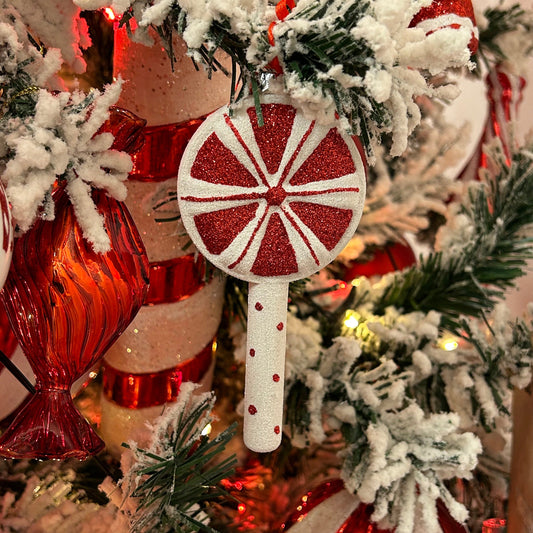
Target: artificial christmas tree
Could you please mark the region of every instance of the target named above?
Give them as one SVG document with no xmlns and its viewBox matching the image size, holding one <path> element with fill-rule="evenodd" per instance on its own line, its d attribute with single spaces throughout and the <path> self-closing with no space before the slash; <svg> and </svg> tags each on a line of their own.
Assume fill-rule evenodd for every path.
<svg viewBox="0 0 533 533">
<path fill-rule="evenodd" d="M 283 268 L 295 268 L 283 232 L 304 235 L 310 244 L 336 241 L 345 225 L 316 202 L 302 210 L 289 195 L 300 183 L 254 190 L 237 170 L 255 160 L 266 177 L 280 153 L 288 118 L 272 126 L 264 93 L 281 95 L 310 122 L 344 136 L 358 134 L 368 157 L 367 198 L 357 233 L 337 261 L 307 281 L 289 286 L 289 314 L 278 322 L 286 333 L 285 400 L 281 448 L 272 454 L 253 455 L 225 428 L 253 406 L 242 402 L 243 360 L 258 357 L 258 347 L 245 345 L 245 285 L 228 279 L 224 321 L 217 333 L 222 348 L 214 380 L 219 402 L 192 394 L 192 385 L 182 385 L 177 398 L 146 431 L 146 443 L 129 442 L 122 455 L 121 473 L 109 455 L 104 457 L 109 476 L 98 474 L 105 497 L 88 483 L 83 498 L 76 486 L 99 468 L 93 463 L 40 468 L 3 462 L 7 489 L 2 501 L 2 528 L 52 527 L 68 516 L 69 527 L 126 531 L 276 531 L 301 496 L 330 477 L 341 479 L 347 499 L 360 501 L 373 527 L 404 533 L 445 529 L 437 508 L 447 507 L 453 525 L 468 521 L 470 529 L 479 530 L 484 518 L 504 515 L 510 432 L 511 388 L 527 386 L 531 378 L 531 322 L 511 319 L 501 301 L 531 256 L 531 147 L 504 142 L 499 134 L 483 149 L 482 170 L 470 184 L 455 180 L 461 168 L 446 178 L 444 168 L 456 168 L 465 129 L 444 123 L 440 98 L 449 99 L 458 91 L 443 78 L 446 68 L 477 65 L 492 71 L 507 53 L 514 61 L 527 54 L 528 46 L 509 47 L 515 37 L 530 39 L 532 18 L 518 6 L 476 12 L 480 48 L 470 60 L 478 35 L 469 1 L 342 2 L 334 0 L 231 2 L 207 0 L 203 2 L 114 2 L 135 39 L 144 39 L 155 31 L 162 43 L 150 52 L 184 60 L 174 40 L 180 34 L 193 61 L 210 75 L 219 65 L 214 53 L 220 48 L 230 55 L 232 77 L 226 99 L 226 126 L 245 112 L 257 124 L 250 138 L 270 134 L 268 149 L 234 150 L 238 164 L 230 165 L 199 145 L 186 159 L 191 163 L 201 156 L 206 187 L 228 187 L 237 219 L 211 215 L 226 208 L 217 191 L 214 210 L 199 188 L 159 195 L 155 200 L 158 221 L 153 234 L 159 239 L 167 228 L 158 219 L 175 216 L 165 208 L 179 196 L 195 208 L 188 215 L 215 262 L 247 226 L 241 215 L 249 208 L 252 233 L 232 261 L 262 273 L 269 262 L 255 260 L 284 250 Z M 57 62 L 52 31 L 25 32 L 37 19 L 5 9 L 0 27 L 7 59 L 2 68 L 2 177 L 20 231 L 28 231 L 36 215 L 52 217 L 49 193 L 54 181 L 66 182 L 83 230 L 97 249 L 105 250 L 109 244 L 92 209 L 88 184 L 122 197 L 130 160 L 113 151 L 109 134 L 91 141 L 126 80 L 88 96 L 39 89 Z M 400 240 L 408 230 L 424 240 L 426 252 L 404 270 L 336 283 L 364 247 L 386 247 Z M 186 144 L 167 108 L 154 107 L 164 118 L 144 131 L 149 154 L 170 135 L 170 146 Z M 143 380 L 125 368 L 117 390 L 130 394 L 141 383 L 161 383 L 154 367 L 138 368 Z M 335 170 L 336 164 L 324 165 L 328 151 L 300 179 L 327 184 L 321 177 Z M 276 231 L 265 237 L 260 223 L 263 204 L 293 218 L 274 217 Z M 176 258 L 183 241 L 168 243 L 168 256 L 152 258 L 154 274 Z M 134 154 L 133 175 L 152 175 L 154 162 Z M 151 348 L 148 359 L 165 362 L 174 357 L 168 347 Z M 203 116 L 184 117 L 187 142 Z M 263 393 L 282 380 L 277 367 L 265 383 Z M 127 78 L 153 67 L 132 61 Z M 163 171 L 181 155 L 170 150 L 160 166 Z M 77 0 L 87 10 L 106 6 L 97 0 Z M 154 310 L 168 295 L 155 284 Z M 99 384 L 92 384 L 97 393 L 84 402 L 98 407 Z M 215 425 L 207 413 L 213 406 L 222 420 Z M 78 58 L 77 45 L 57 44 Z M 232 475 L 232 451 L 237 451 L 238 467 Z M 164 75 L 155 94 L 166 92 Z M 268 349 L 271 340 L 267 334 L 259 349 Z M 65 498 L 49 497 L 59 486 Z M 49 47 L 39 53 L 37 39 Z M 22 486 L 9 485 L 22 476 Z"/>
</svg>

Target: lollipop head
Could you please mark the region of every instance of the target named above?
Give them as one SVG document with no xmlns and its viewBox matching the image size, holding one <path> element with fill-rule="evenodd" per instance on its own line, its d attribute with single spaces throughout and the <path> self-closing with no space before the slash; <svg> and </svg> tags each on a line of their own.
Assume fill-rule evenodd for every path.
<svg viewBox="0 0 533 533">
<path fill-rule="evenodd" d="M 264 124 L 260 127 L 253 99 L 248 101 L 230 117 L 227 108 L 220 109 L 207 118 L 191 140 L 183 156 L 178 179 L 178 193 L 180 209 L 185 228 L 200 251 L 217 267 L 238 278 L 257 283 L 273 278 L 277 282 L 287 282 L 309 276 L 332 261 L 353 235 L 361 217 L 365 191 L 365 168 L 360 147 L 350 136 L 340 133 L 336 127 L 324 126 L 306 118 L 280 96 L 266 96 L 261 106 Z"/>
</svg>

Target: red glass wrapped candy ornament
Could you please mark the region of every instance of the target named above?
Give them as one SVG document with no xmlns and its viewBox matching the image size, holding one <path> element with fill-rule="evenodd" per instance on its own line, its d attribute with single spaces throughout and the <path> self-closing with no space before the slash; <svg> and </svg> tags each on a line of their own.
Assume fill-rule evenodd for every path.
<svg viewBox="0 0 533 533">
<path fill-rule="evenodd" d="M 56 215 L 53 221 L 39 221 L 15 243 L 11 269 L 2 294 L 2 299 L 19 342 L 36 376 L 36 392 L 0 439 L 0 455 L 10 458 L 62 459 L 69 458 L 83 459 L 100 451 L 105 445 L 72 404 L 70 386 L 98 360 L 132 320 L 143 302 L 147 291 L 148 263 L 141 239 L 125 206 L 100 191 L 93 192 L 93 198 L 102 216 L 111 244 L 111 250 L 101 254 L 94 252 L 83 236 L 64 188 L 59 188 L 54 194 Z"/>
<path fill-rule="evenodd" d="M 344 489 L 344 483 L 339 479 L 332 479 L 324 482 L 320 485 L 302 496 L 297 507 L 279 529 L 279 533 L 287 531 L 294 533 L 306 533 L 320 531 L 320 533 L 392 533 L 392 530 L 381 529 L 370 519 L 373 512 L 373 507 L 363 503 L 354 495 Z M 439 524 L 443 533 L 466 533 L 467 529 L 452 518 L 443 503 L 439 500 L 437 506 Z"/>
</svg>

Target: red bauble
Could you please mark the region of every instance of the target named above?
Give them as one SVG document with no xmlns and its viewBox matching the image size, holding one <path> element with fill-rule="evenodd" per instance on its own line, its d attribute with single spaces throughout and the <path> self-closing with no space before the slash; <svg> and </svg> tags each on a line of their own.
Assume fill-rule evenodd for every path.
<svg viewBox="0 0 533 533">
<path fill-rule="evenodd" d="M 471 0 L 434 0 L 431 4 L 419 10 L 411 22 L 412 27 L 417 26 L 422 27 L 428 35 L 441 29 L 446 28 L 458 29 L 463 26 L 468 25 L 474 30 L 476 25 L 474 11 Z M 473 31 L 469 46 L 469 50 L 473 54 L 477 51 L 478 45 L 477 33 Z"/>
<path fill-rule="evenodd" d="M 281 526 L 279 533 L 285 532 L 289 530 L 293 533 L 315 533 L 320 526 L 320 533 L 392 533 L 392 530 L 379 529 L 370 519 L 373 512 L 373 507 L 359 502 L 356 496 L 349 493 L 345 490 L 341 479 L 333 479 L 325 482 L 303 495 L 297 508 Z M 439 522 L 443 533 L 467 533 L 466 528 L 453 519 L 442 502 L 438 501 L 437 505 Z"/>
<path fill-rule="evenodd" d="M 368 278 L 375 276 L 381 276 L 385 274 L 406 268 L 416 263 L 416 258 L 412 249 L 407 243 L 401 242 L 394 242 L 370 251 L 368 259 L 355 260 L 351 262 L 345 271 L 343 277 L 344 281 L 349 282 L 359 277 L 364 276 Z"/>
<path fill-rule="evenodd" d="M 300 531 L 315 531 L 315 525 L 322 524 L 321 533 L 391 533 L 386 530 L 380 529 L 369 520 L 373 511 L 372 506 L 360 503 L 357 498 L 344 490 L 344 483 L 339 478 L 325 482 L 302 496 L 301 501 L 297 508 L 281 526 L 280 533 L 290 530 L 296 533 Z M 345 509 L 349 509 L 348 514 L 343 516 Z M 313 510 L 313 516 L 308 516 Z"/>
<path fill-rule="evenodd" d="M 56 214 L 54 221 L 40 220 L 15 243 L 11 269 L 1 296 L 15 333 L 36 377 L 36 392 L 0 439 L 0 455 L 11 458 L 63 459 L 71 457 L 82 459 L 101 450 L 105 444 L 74 407 L 70 393 L 71 384 L 93 366 L 128 325 L 142 304 L 147 291 L 148 263 L 141 239 L 125 206 L 99 191 L 94 191 L 93 198 L 104 219 L 105 227 L 111 242 L 111 249 L 108 253 L 96 254 L 84 238 L 65 190 L 60 187 L 54 194 Z"/>
</svg>

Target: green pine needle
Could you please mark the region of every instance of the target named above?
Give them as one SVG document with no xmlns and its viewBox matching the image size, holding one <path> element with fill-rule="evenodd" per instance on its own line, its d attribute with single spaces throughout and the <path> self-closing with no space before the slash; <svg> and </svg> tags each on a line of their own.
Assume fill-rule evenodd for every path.
<svg viewBox="0 0 533 533">
<path fill-rule="evenodd" d="M 0 120 L 18 117 L 22 119 L 34 115 L 37 101 L 37 93 L 39 88 L 34 85 L 30 76 L 24 68 L 32 61 L 28 60 L 17 65 L 17 72 L 9 76 L 5 76 L 7 82 L 0 87 Z"/>
<path fill-rule="evenodd" d="M 479 45 L 477 53 L 472 58 L 478 65 L 481 58 L 486 65 L 497 64 L 502 62 L 508 59 L 498 44 L 498 38 L 508 33 L 516 31 L 520 26 L 529 32 L 533 31 L 532 22 L 520 4 L 515 4 L 506 9 L 499 8 L 499 7 L 486 9 L 483 14 L 488 23 L 486 27 L 480 31 L 479 38 Z M 481 69 L 478 68 L 474 71 L 480 75 Z M 531 53 L 530 49 L 527 53 Z"/>
<path fill-rule="evenodd" d="M 155 428 L 154 435 L 155 444 L 148 450 L 124 444 L 122 445 L 131 449 L 137 461 L 128 475 L 129 481 L 134 480 L 135 487 L 131 492 L 132 497 L 138 499 L 138 507 L 132 531 L 138 533 L 149 531 L 165 531 L 170 530 L 184 533 L 202 531 L 217 533 L 205 523 L 207 504 L 228 495 L 220 485 L 220 481 L 232 474 L 236 461 L 235 455 L 221 459 L 223 451 L 235 432 L 235 424 L 211 440 L 201 432 L 211 420 L 210 413 L 215 398 L 209 394 L 193 397 L 191 389 L 182 386 L 179 403 L 168 412 L 176 418 L 169 420 L 168 413 L 163 415 L 161 424 L 168 423 L 168 428 Z M 182 410 L 176 414 L 174 409 Z"/>
</svg>

